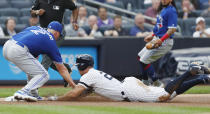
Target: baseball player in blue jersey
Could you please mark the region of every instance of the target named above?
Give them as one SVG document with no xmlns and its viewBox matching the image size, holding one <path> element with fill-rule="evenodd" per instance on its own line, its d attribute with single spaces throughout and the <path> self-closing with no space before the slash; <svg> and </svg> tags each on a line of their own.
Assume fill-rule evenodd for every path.
<svg viewBox="0 0 210 114">
<path fill-rule="evenodd" d="M 157 60 L 171 50 L 173 45 L 173 35 L 176 30 L 177 24 L 177 13 L 176 9 L 175 2 L 174 0 L 161 0 L 161 3 L 158 9 L 159 14 L 157 17 L 157 21 L 155 26 L 153 30 L 153 34 L 151 34 L 144 38 L 144 42 L 148 42 L 144 48 L 138 53 L 138 59 L 140 63 L 140 71 L 141 79 L 144 81 L 142 82 L 147 82 L 148 78 L 149 77 L 151 78 L 153 82 L 160 82 L 158 79 L 153 67 L 151 64 L 152 63 Z"/>
<path fill-rule="evenodd" d="M 18 100 L 35 101 L 37 101 L 37 96 L 33 96 L 32 92 L 33 93 L 36 93 L 37 88 L 38 88 L 42 86 L 48 81 L 49 77 L 49 75 L 45 68 L 44 68 L 36 58 L 41 54 L 47 54 L 53 61 L 61 76 L 74 88 L 75 84 L 71 78 L 69 73 L 65 66 L 63 64 L 62 60 L 61 55 L 56 44 L 56 40 L 60 37 L 62 29 L 63 29 L 61 24 L 56 21 L 52 21 L 48 26 L 47 30 L 44 29 L 38 26 L 35 26 L 29 27 L 25 29 L 21 32 L 15 35 L 3 45 L 3 55 L 6 59 L 14 64 L 26 73 L 29 79 L 27 85 L 20 90 L 18 91 L 14 94 L 14 98 Z"/>
</svg>

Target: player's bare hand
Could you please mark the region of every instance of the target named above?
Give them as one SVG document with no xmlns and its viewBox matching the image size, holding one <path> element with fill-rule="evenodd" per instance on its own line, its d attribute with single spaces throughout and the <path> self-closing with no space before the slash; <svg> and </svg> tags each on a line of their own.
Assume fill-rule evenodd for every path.
<svg viewBox="0 0 210 114">
<path fill-rule="evenodd" d="M 48 97 L 44 100 L 49 101 L 55 101 L 59 98 L 56 96 L 51 96 L 49 97 Z"/>
<path fill-rule="evenodd" d="M 153 37 L 151 33 L 150 35 L 149 35 L 146 37 L 144 39 L 145 42 L 149 42 L 152 41 Z"/>
<path fill-rule="evenodd" d="M 40 15 L 40 16 L 44 14 L 45 12 L 45 10 L 44 9 L 40 9 L 39 11 L 38 9 L 38 15 Z"/>
<path fill-rule="evenodd" d="M 78 24 L 75 22 L 73 22 L 72 25 L 74 30 L 77 31 L 79 28 Z"/>
</svg>

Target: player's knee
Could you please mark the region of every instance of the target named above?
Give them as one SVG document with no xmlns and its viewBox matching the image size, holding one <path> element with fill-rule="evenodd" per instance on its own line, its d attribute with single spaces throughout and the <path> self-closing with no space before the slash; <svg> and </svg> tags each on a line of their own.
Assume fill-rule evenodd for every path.
<svg viewBox="0 0 210 114">
<path fill-rule="evenodd" d="M 44 78 L 45 80 L 49 80 L 49 76 L 48 72 L 43 72 Z"/>
</svg>

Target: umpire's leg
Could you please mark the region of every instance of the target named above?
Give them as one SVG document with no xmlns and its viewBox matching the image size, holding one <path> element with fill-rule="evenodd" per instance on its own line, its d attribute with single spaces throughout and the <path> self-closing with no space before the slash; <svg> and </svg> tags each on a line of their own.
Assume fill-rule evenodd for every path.
<svg viewBox="0 0 210 114">
<path fill-rule="evenodd" d="M 48 70 L 50 66 L 54 71 L 55 69 L 58 73 L 58 71 L 56 67 L 53 63 L 51 59 L 50 60 L 49 56 L 45 55 L 43 55 L 43 58 L 41 63 L 44 67 L 47 71 Z M 72 71 L 70 66 L 68 65 L 70 64 L 64 63 L 65 67 L 67 68 L 69 73 L 73 72 Z"/>
<path fill-rule="evenodd" d="M 41 63 L 46 70 L 48 71 L 48 70 L 52 63 L 52 61 L 49 56 L 48 56 L 45 54 L 43 54 L 42 57 L 43 57 Z"/>
<path fill-rule="evenodd" d="M 56 67 L 53 63 L 51 59 L 49 58 L 50 57 L 45 54 L 43 54 L 43 58 L 41 63 L 46 70 L 50 69 L 48 68 L 50 67 L 56 71 L 58 72 L 57 68 Z M 70 75 L 72 71 L 70 66 L 68 64 L 64 63 L 64 64 L 67 69 L 69 73 Z M 68 83 L 65 79 L 64 81 L 64 87 L 67 87 L 68 85 Z"/>
</svg>

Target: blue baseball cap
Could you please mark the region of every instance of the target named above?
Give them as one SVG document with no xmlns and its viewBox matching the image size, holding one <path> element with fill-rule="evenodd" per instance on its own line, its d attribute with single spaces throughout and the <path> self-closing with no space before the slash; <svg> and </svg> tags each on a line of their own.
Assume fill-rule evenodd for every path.
<svg viewBox="0 0 210 114">
<path fill-rule="evenodd" d="M 59 32 L 61 36 L 63 36 L 62 31 L 63 27 L 62 24 L 57 21 L 51 21 L 53 22 L 49 23 L 48 28 L 51 29 L 52 29 Z"/>
</svg>

